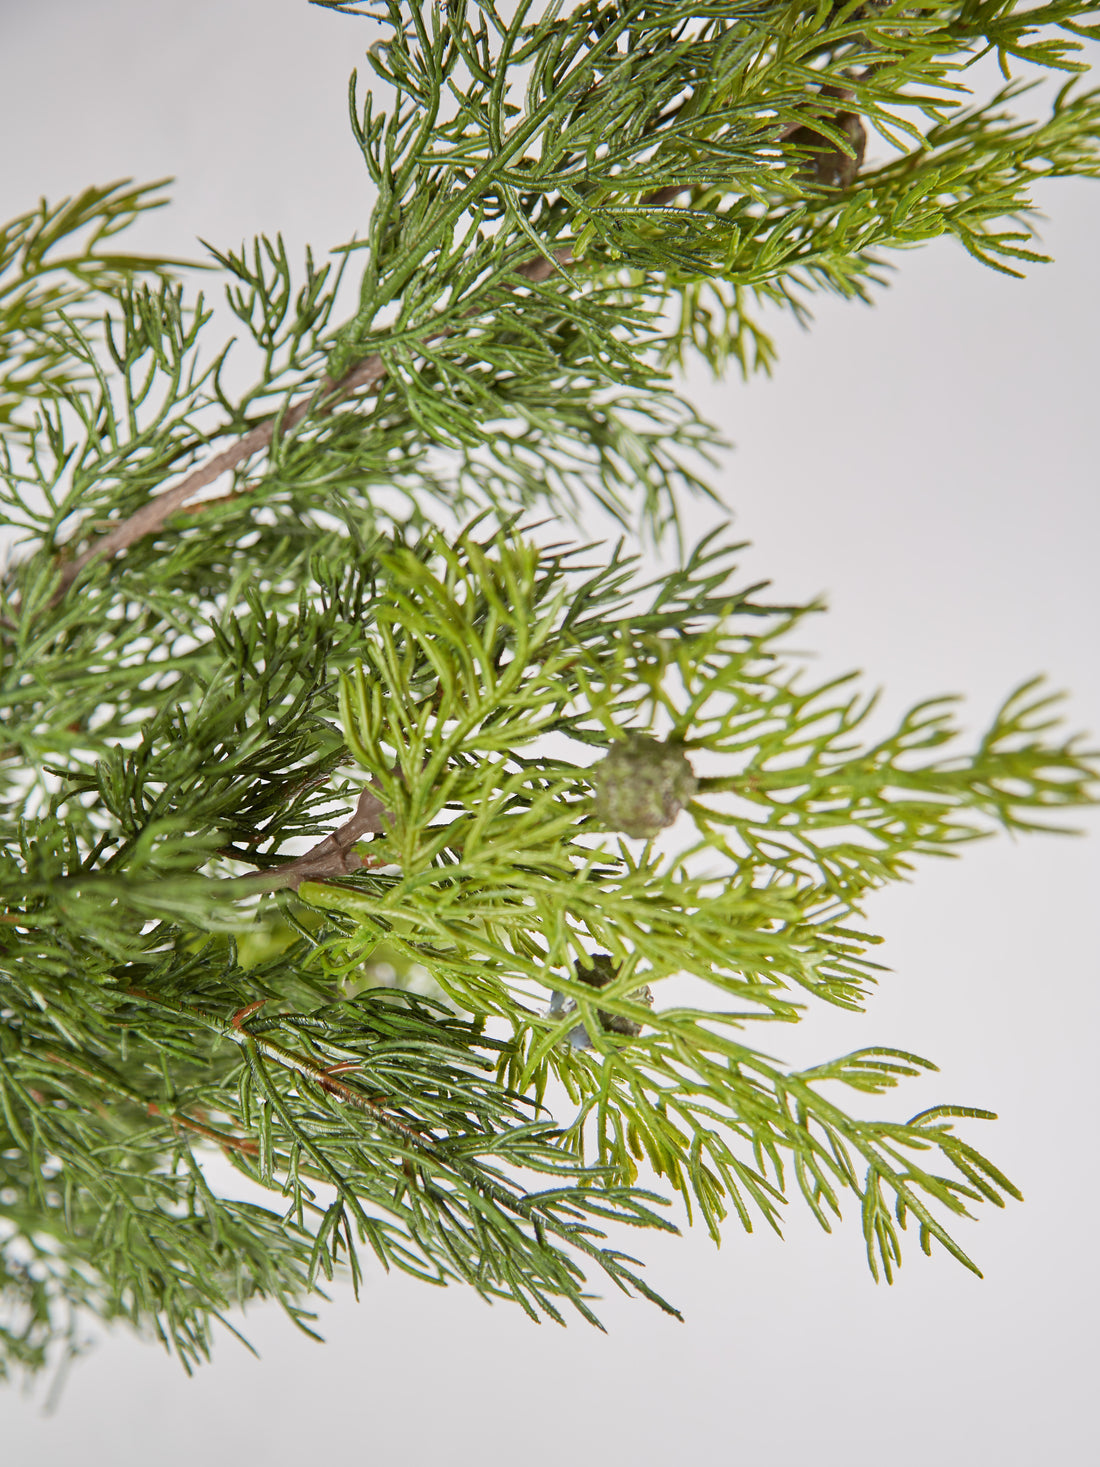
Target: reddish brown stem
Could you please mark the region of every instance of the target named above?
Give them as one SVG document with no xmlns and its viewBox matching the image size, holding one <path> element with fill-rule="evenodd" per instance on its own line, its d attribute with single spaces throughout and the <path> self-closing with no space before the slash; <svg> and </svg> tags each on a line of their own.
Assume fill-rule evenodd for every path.
<svg viewBox="0 0 1100 1467">
<path fill-rule="evenodd" d="M 149 1116 L 168 1120 L 174 1129 L 186 1129 L 216 1142 L 219 1146 L 240 1151 L 250 1155 L 258 1154 L 258 1144 L 250 1140 L 229 1135 L 180 1112 L 163 1110 L 155 1101 L 143 1102 L 137 1094 L 112 1086 L 134 1103 L 143 1105 Z M 49 1050 L 45 1057 L 55 1064 L 79 1075 L 93 1084 L 104 1084 L 103 1079 L 70 1058 Z"/>
<path fill-rule="evenodd" d="M 295 889 L 304 880 L 323 880 L 352 873 L 371 865 L 352 849 L 356 842 L 365 835 L 383 833 L 389 813 L 375 791 L 369 786 L 360 793 L 355 812 L 351 818 L 302 856 L 269 869 L 227 879 L 242 883 L 247 882 L 253 890 Z"/>
</svg>

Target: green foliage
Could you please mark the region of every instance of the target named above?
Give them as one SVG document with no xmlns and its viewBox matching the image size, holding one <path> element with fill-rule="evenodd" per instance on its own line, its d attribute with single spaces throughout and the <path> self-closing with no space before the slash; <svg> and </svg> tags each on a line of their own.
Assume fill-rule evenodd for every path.
<svg viewBox="0 0 1100 1467">
<path fill-rule="evenodd" d="M 688 562 L 670 627 L 664 583 L 636 613 L 623 606 L 624 568 L 569 570 L 567 557 L 518 541 L 478 542 L 465 535 L 454 548 L 439 542 L 437 567 L 409 549 L 386 556 L 394 587 L 364 642 L 364 663 L 343 679 L 341 704 L 347 740 L 392 816 L 366 849 L 377 874 L 354 878 L 354 890 L 303 883 L 301 897 L 352 919 L 347 962 L 361 961 L 363 932 L 412 953 L 459 1008 L 502 1017 L 513 1031 L 504 1069 L 511 1085 L 543 1095 L 554 1077 L 578 1105 L 567 1143 L 631 1182 L 640 1159 L 701 1209 L 713 1234 L 731 1205 L 748 1226 L 751 1202 L 773 1223 L 788 1168 L 823 1222 L 847 1186 L 863 1199 L 868 1252 L 889 1273 L 899 1249 L 880 1191 L 964 1261 L 928 1204 L 933 1200 L 956 1212 L 1008 1183 L 976 1184 L 972 1168 L 988 1166 L 953 1136 L 942 1112 L 904 1127 L 856 1120 L 816 1093 L 823 1080 L 880 1091 L 928 1062 L 891 1051 L 869 1052 L 798 1075 L 784 1075 L 738 1037 L 752 1019 L 798 1019 L 792 990 L 856 1009 L 874 976 L 859 903 L 871 889 L 910 870 L 910 854 L 944 854 L 996 824 L 1021 829 L 1040 811 L 1086 801 L 1090 769 L 1073 745 L 1045 743 L 1047 700 L 1027 686 L 1010 699 L 971 756 L 933 754 L 954 735 L 945 710 L 929 704 L 908 713 L 894 735 L 861 749 L 853 736 L 870 708 L 841 683 L 803 689 L 772 649 L 793 618 L 753 635 L 728 615 L 705 615 L 721 551 L 704 545 Z M 590 755 L 623 732 L 664 725 L 678 747 L 715 754 L 731 773 L 701 780 L 704 797 L 688 806 L 699 838 L 680 850 L 601 839 Z M 645 1026 L 645 1036 L 626 1045 L 601 1030 L 592 991 L 571 972 L 595 947 L 619 965 L 615 984 L 599 989 L 599 1010 Z M 632 991 L 686 973 L 713 987 L 715 1007 L 647 1010 Z M 548 989 L 573 998 L 596 1052 L 562 1047 L 576 1017 L 547 1018 Z M 933 1148 L 964 1174 L 961 1182 L 928 1173 L 902 1152 Z M 568 740 L 574 757 L 535 752 L 549 734 Z M 730 588 L 726 608 L 759 613 Z"/>
<path fill-rule="evenodd" d="M 1044 258 L 1025 247 L 1032 233 L 1028 188 L 1037 177 L 1097 174 L 1097 93 L 1062 88 L 1047 121 L 1025 122 L 1001 110 L 1028 88 L 1017 81 L 975 108 L 965 109 L 965 68 L 987 51 L 1074 73 L 1084 69 L 1071 36 L 1097 37 L 1080 5 L 858 4 L 585 5 L 564 16 L 559 6 L 406 6 L 391 0 L 375 9 L 389 31 L 370 51 L 371 70 L 397 92 L 393 108 L 378 115 L 372 90 L 352 91 L 353 126 L 380 199 L 372 217 L 358 313 L 338 335 L 333 373 L 373 350 L 386 357 L 392 391 L 428 398 L 398 367 L 426 324 L 441 335 L 421 364 L 444 386 L 449 433 L 475 442 L 504 383 L 526 396 L 546 387 L 576 393 L 595 359 L 653 381 L 637 350 L 644 340 L 650 364 L 700 350 L 718 371 L 733 356 L 744 371 L 772 362 L 772 347 L 751 317 L 753 302 L 780 302 L 806 318 L 805 295 L 820 288 L 864 299 L 885 268 L 883 253 L 951 233 L 984 262 L 1012 272 L 1007 260 Z M 845 189 L 810 187 L 799 165 L 807 154 L 792 138 L 806 118 L 851 149 L 830 121 L 830 93 L 845 96 L 889 153 Z M 500 310 L 501 292 L 533 253 L 556 262 L 550 280 L 526 288 L 522 323 Z M 557 307 L 566 288 L 572 293 L 567 354 Z M 511 417 L 525 405 L 508 396 Z"/>
<path fill-rule="evenodd" d="M 90 324 L 104 305 L 143 276 L 164 279 L 185 262 L 111 251 L 102 247 L 146 212 L 167 202 L 155 195 L 167 179 L 149 185 L 94 187 L 53 207 L 41 201 L 38 208 L 15 219 L 0 230 L 0 431 L 11 431 L 17 408 L 59 395 L 86 377 L 85 365 L 67 333 L 58 335 L 57 326 Z"/>
<path fill-rule="evenodd" d="M 378 197 L 366 236 L 297 278 L 280 239 L 214 254 L 255 378 L 237 391 L 206 308 L 161 260 L 107 253 L 102 246 L 155 201 L 150 190 L 119 185 L 25 215 L 0 236 L 2 512 L 23 543 L 0 580 L 0 1293 L 0 1369 L 37 1368 L 88 1312 L 151 1331 L 190 1367 L 209 1352 L 212 1322 L 253 1298 L 276 1298 L 303 1329 L 317 1281 L 378 1264 L 516 1302 L 534 1316 L 595 1318 L 590 1289 L 600 1278 L 664 1304 L 620 1246 L 622 1227 L 667 1229 L 670 1197 L 718 1237 L 725 1216 L 774 1226 L 795 1189 L 827 1228 L 852 1194 L 875 1276 L 893 1276 L 907 1219 L 971 1268 L 948 1223 L 1018 1192 L 954 1127 L 987 1112 L 941 1105 L 900 1125 L 844 1106 L 934 1067 L 904 1050 L 873 1049 L 793 1072 L 749 1043 L 752 1023 L 794 1023 L 819 1002 L 857 1009 L 879 973 L 863 911 L 872 890 L 995 829 L 1030 830 L 1091 799 L 1096 765 L 1077 740 L 1054 737 L 1049 697 L 1029 683 L 1009 698 L 976 748 L 960 754 L 946 701 L 923 703 L 877 742 L 862 734 L 872 704 L 848 678 L 814 686 L 783 646 L 805 610 L 767 605 L 734 578 L 735 547 L 711 535 L 648 585 L 626 548 L 552 542 L 524 511 L 578 516 L 595 500 L 631 530 L 666 531 L 720 440 L 668 386 L 667 364 L 699 350 L 713 367 L 770 368 L 775 354 L 752 312 L 824 288 L 865 297 L 890 252 L 948 232 L 997 269 L 1028 258 L 1031 179 L 1097 172 L 1096 95 L 1063 88 L 1043 123 L 1013 116 L 1019 84 L 964 109 L 966 65 L 985 50 L 1072 72 L 1081 5 L 674 3 L 476 5 L 384 5 L 368 60 L 381 90 L 351 88 L 352 126 Z M 238 1202 L 202 1169 L 215 1148 L 273 1202 Z M 618 797 L 638 750 L 653 764 L 645 811 Z M 891 155 L 864 163 L 854 140 L 865 122 Z M 229 490 L 196 500 L 224 472 Z"/>
</svg>

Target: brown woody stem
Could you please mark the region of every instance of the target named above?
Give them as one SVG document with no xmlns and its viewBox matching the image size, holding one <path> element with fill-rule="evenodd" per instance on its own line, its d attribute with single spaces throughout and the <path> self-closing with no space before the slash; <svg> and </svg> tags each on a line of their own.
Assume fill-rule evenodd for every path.
<svg viewBox="0 0 1100 1467">
<path fill-rule="evenodd" d="M 369 785 L 360 794 L 355 811 L 351 818 L 306 853 L 285 863 L 241 877 L 226 878 L 254 891 L 296 888 L 302 881 L 327 879 L 348 874 L 370 865 L 353 848 L 356 842 L 365 835 L 385 833 L 385 821 L 389 813 L 373 789 Z M 239 860 L 235 852 L 225 851 L 226 855 Z"/>
<path fill-rule="evenodd" d="M 61 568 L 60 582 L 51 600 L 51 607 L 61 601 L 82 570 L 94 560 L 112 557 L 160 528 L 170 516 L 222 475 L 271 446 L 276 434 L 289 434 L 305 420 L 316 406 L 324 413 L 355 391 L 375 385 L 386 373 L 382 356 L 375 354 L 355 364 L 337 383 L 326 376 L 314 393 L 256 427 L 191 472 L 177 484 L 153 498 Z M 569 267 L 575 263 L 571 248 L 567 246 L 523 263 L 515 272 L 535 284 L 549 279 L 558 267 Z M 693 185 L 669 185 L 648 196 L 644 202 L 653 208 L 667 205 Z M 801 124 L 791 122 L 778 129 L 775 141 L 782 141 L 798 131 Z M 451 335 L 450 327 L 432 334 L 427 340 L 435 340 Z M 841 95 L 836 88 L 824 88 L 822 95 Z"/>
</svg>

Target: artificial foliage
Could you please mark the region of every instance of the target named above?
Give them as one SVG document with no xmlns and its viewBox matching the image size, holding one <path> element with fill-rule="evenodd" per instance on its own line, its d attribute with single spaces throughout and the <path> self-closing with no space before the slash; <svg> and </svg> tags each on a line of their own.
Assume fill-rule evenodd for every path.
<svg viewBox="0 0 1100 1467">
<path fill-rule="evenodd" d="M 0 1369 L 33 1368 L 82 1339 L 82 1316 L 128 1320 L 194 1365 L 249 1299 L 274 1298 L 308 1331 L 313 1291 L 383 1267 L 513 1300 L 535 1317 L 597 1319 L 599 1293 L 614 1285 L 669 1308 L 636 1260 L 650 1228 L 780 1225 L 785 1202 L 799 1194 L 825 1228 L 851 1212 L 875 1276 L 891 1278 L 905 1232 L 973 1267 L 951 1233 L 952 1219 L 1019 1193 L 970 1138 L 983 1112 L 943 1103 L 903 1123 L 875 1118 L 875 1096 L 933 1066 L 902 1049 L 861 1050 L 801 1071 L 781 1066 L 782 1029 L 824 1004 L 859 1009 L 880 972 L 863 912 L 871 891 L 989 831 L 1050 828 L 1091 797 L 1096 766 L 1035 683 L 1014 691 L 978 742 L 960 749 L 947 700 L 923 702 L 883 738 L 862 732 L 872 702 L 851 677 L 815 685 L 788 646 L 807 609 L 776 605 L 737 577 L 736 546 L 721 531 L 692 546 L 676 517 L 721 441 L 676 392 L 669 370 L 692 355 L 748 373 L 775 360 L 759 314 L 778 305 L 806 320 L 814 291 L 868 299 L 897 252 L 946 234 L 997 270 L 1035 260 L 1029 190 L 1036 178 L 1097 173 L 1100 95 L 1081 84 L 1078 39 L 1098 36 L 1080 0 L 782 4 L 767 0 L 327 5 L 368 68 L 350 84 L 351 129 L 376 195 L 360 237 L 297 268 L 277 238 L 206 253 L 204 271 L 120 249 L 128 226 L 163 200 L 158 186 L 112 185 L 32 209 L 0 234 L 0 493 L 16 542 L 0 581 L 0 885 Z M 680 540 L 676 569 L 647 581 L 631 537 Z M 218 1150 L 270 1200 L 242 1202 L 203 1169 Z M 1020 111 L 1026 89 L 1047 71 L 1065 81 L 1036 121 Z M 222 282 L 238 325 L 232 352 L 202 298 Z M 618 544 L 593 544 L 581 522 L 595 504 L 622 522 Z M 1005 76 L 995 95 L 974 95 L 972 65 L 992 52 Z"/>
</svg>

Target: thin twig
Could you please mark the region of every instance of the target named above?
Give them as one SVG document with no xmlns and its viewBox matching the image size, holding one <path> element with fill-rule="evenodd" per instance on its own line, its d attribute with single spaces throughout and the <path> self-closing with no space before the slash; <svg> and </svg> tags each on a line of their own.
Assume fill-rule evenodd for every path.
<svg viewBox="0 0 1100 1467">
<path fill-rule="evenodd" d="M 175 1129 L 186 1129 L 213 1141 L 223 1148 L 237 1150 L 250 1155 L 258 1155 L 258 1143 L 249 1139 L 233 1136 L 175 1110 L 165 1111 L 155 1102 L 146 1100 L 141 1094 L 117 1080 L 87 1069 L 71 1058 L 48 1050 L 44 1057 L 53 1063 L 79 1075 L 86 1080 L 128 1100 L 144 1110 L 149 1117 L 166 1119 Z"/>
<path fill-rule="evenodd" d="M 552 1216 L 551 1209 L 523 1193 L 517 1194 L 459 1156 L 449 1156 L 436 1139 L 399 1120 L 368 1095 L 334 1077 L 334 1067 L 326 1067 L 246 1027 L 246 1018 L 261 1005 L 255 1004 L 238 1011 L 227 1021 L 188 1004 L 159 997 L 139 988 L 129 988 L 128 993 L 133 997 L 181 1016 L 191 1017 L 238 1045 L 253 1063 L 258 1056 L 271 1060 L 300 1078 L 314 1083 L 326 1094 L 370 1116 L 383 1131 L 520 1217 L 529 1219 L 536 1213 Z M 574 1225 L 554 1219 L 555 1230 L 583 1244 L 583 1239 Z"/>
<path fill-rule="evenodd" d="M 178 484 L 156 496 L 62 568 L 60 582 L 50 602 L 51 607 L 61 601 L 82 570 L 93 560 L 112 557 L 161 527 L 168 518 L 220 476 L 271 445 L 277 432 L 287 435 L 300 425 L 316 406 L 326 413 L 342 400 L 361 389 L 371 387 L 385 375 L 386 368 L 381 354 L 374 354 L 353 365 L 337 382 L 326 376 L 316 391 L 288 409 L 281 417 L 276 414 L 186 476 Z M 541 257 L 520 266 L 516 273 L 537 283 L 550 277 L 555 268 L 550 260 Z M 556 250 L 554 257 L 562 265 L 573 263 L 571 249 Z M 451 327 L 430 334 L 424 341 L 436 341 L 453 333 Z"/>
<path fill-rule="evenodd" d="M 85 566 L 93 560 L 113 556 L 159 528 L 169 516 L 224 473 L 271 445 L 277 431 L 288 433 L 298 426 L 319 402 L 327 408 L 356 388 L 381 377 L 385 370 L 381 358 L 376 356 L 359 363 L 336 384 L 326 376 L 315 392 L 291 407 L 282 416 L 276 415 L 194 470 L 176 485 L 149 501 L 115 528 L 62 568 L 60 584 L 51 601 L 51 606 L 60 600 Z"/>
<path fill-rule="evenodd" d="M 356 842 L 365 835 L 385 833 L 385 820 L 392 820 L 392 815 L 371 787 L 367 786 L 361 793 L 352 817 L 303 855 L 265 870 L 225 879 L 247 886 L 248 892 L 292 888 L 296 891 L 301 881 L 329 879 L 369 867 L 372 863 L 362 858 L 353 848 Z"/>
<path fill-rule="evenodd" d="M 374 354 L 353 365 L 337 382 L 326 375 L 313 393 L 253 429 L 169 489 L 155 497 L 76 557 L 62 566 L 59 584 L 49 604 L 58 605 L 82 570 L 95 559 L 110 558 L 159 529 L 170 516 L 223 474 L 271 446 L 277 433 L 288 434 L 300 425 L 316 407 L 325 414 L 354 392 L 374 385 L 387 374 L 380 354 Z M 546 281 L 559 269 L 567 269 L 577 263 L 568 245 L 519 265 L 515 273 L 534 284 Z M 654 192 L 642 201 L 649 207 L 665 207 L 694 184 L 672 184 Z M 805 124 L 789 123 L 776 130 L 775 142 L 789 138 Z M 454 328 L 444 328 L 426 337 L 424 342 L 440 340 L 452 334 Z"/>
</svg>

